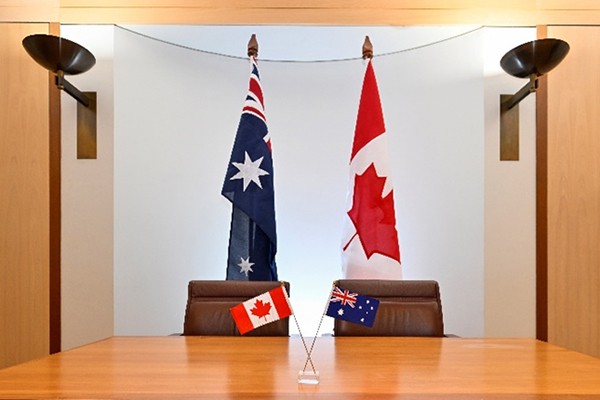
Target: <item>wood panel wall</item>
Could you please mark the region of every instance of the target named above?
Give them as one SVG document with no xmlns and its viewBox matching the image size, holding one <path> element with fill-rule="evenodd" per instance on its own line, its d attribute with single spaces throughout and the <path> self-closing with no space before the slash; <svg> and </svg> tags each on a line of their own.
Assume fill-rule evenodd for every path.
<svg viewBox="0 0 600 400">
<path fill-rule="evenodd" d="M 21 44 L 22 38 L 33 33 L 48 32 L 48 24 L 28 24 L 13 23 L 0 25 L 0 187 L 0 368 L 42 356 L 49 353 L 49 135 L 49 120 L 48 73 L 34 62 L 26 53 Z"/>
<path fill-rule="evenodd" d="M 59 21 L 60 0 L 0 0 L 0 22 L 42 22 Z"/>
<path fill-rule="evenodd" d="M 365 1 L 341 0 L 146 0 L 0 0 L 0 21 L 84 23 L 225 24 L 319 24 L 342 25 L 412 25 L 435 24 L 462 24 L 520 26 L 533 26 L 543 24 L 594 24 L 600 22 L 600 3 L 594 0 L 376 0 Z"/>
<path fill-rule="evenodd" d="M 117 23 L 249 24 L 311 24 L 356 25 L 404 25 L 449 24 L 506 25 L 533 26 L 539 24 L 557 24 L 566 22 L 588 24 L 600 20 L 600 3 L 589 0 L 381 0 L 358 1 L 338 0 L 217 0 L 60 0 L 60 22 L 75 23 L 79 22 L 92 23 L 112 22 Z"/>
<path fill-rule="evenodd" d="M 600 357 L 600 72 L 600 26 L 548 26 L 547 36 L 561 38 L 570 44 L 571 49 L 564 62 L 548 74 L 547 182 L 548 342 Z"/>
</svg>

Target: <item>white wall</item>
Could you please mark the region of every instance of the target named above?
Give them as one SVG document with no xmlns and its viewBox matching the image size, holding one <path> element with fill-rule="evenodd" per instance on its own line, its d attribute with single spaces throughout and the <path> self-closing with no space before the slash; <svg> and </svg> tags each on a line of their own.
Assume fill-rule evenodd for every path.
<svg viewBox="0 0 600 400">
<path fill-rule="evenodd" d="M 485 335 L 490 336 L 535 336 L 536 293 L 535 288 L 535 162 L 535 94 L 531 95 L 519 104 L 520 122 L 520 161 L 499 161 L 499 98 L 501 94 L 515 94 L 528 80 L 511 77 L 500 68 L 499 61 L 506 52 L 518 45 L 536 39 L 536 31 L 530 28 L 487 28 L 484 35 L 485 84 L 485 185 Z"/>
<path fill-rule="evenodd" d="M 67 349 L 112 336 L 114 331 L 113 284 L 113 131 L 113 62 L 112 58 L 113 26 L 90 26 L 84 27 L 62 26 L 61 35 L 74 40 L 95 54 L 97 64 L 85 74 L 65 77 L 80 90 L 97 92 L 97 160 L 77 160 L 76 108 L 78 103 L 66 93 L 61 93 L 62 147 L 62 185 L 61 298 L 62 349 Z"/>
<path fill-rule="evenodd" d="M 446 331 L 464 336 L 501 335 L 534 336 L 535 329 L 526 324 L 512 327 L 513 322 L 534 320 L 534 284 L 530 279 L 536 264 L 526 265 L 534 250 L 534 213 L 527 214 L 535 192 L 524 189 L 533 170 L 529 162 L 512 169 L 497 160 L 497 111 L 493 106 L 496 90 L 513 90 L 495 77 L 487 77 L 489 45 L 501 53 L 523 42 L 535 30 L 527 29 L 498 45 L 487 28 L 429 46 L 419 47 L 473 29 L 467 27 L 433 28 L 347 28 L 331 31 L 319 42 L 297 51 L 297 59 L 356 58 L 365 34 L 369 34 L 376 48 L 408 50 L 374 59 L 390 144 L 399 232 L 405 279 L 436 279 L 441 283 Z M 187 282 L 192 279 L 224 279 L 231 205 L 219 194 L 248 83 L 249 65 L 246 60 L 208 54 L 155 41 L 115 27 L 114 64 L 114 334 L 166 334 L 182 331 Z M 280 278 L 292 282 L 292 303 L 304 335 L 314 335 L 332 280 L 340 277 L 339 245 L 346 193 L 347 167 L 364 69 L 362 60 L 347 61 L 290 63 L 263 60 L 259 62 L 274 153 L 276 200 L 279 245 L 278 260 Z M 237 28 L 223 40 L 240 44 L 242 54 L 250 34 L 259 28 L 260 57 L 278 59 L 277 54 L 267 54 L 269 40 L 312 36 L 316 28 L 265 27 Z M 495 201 L 495 187 L 526 175 L 518 186 L 506 185 L 501 192 L 520 213 L 505 215 L 503 203 Z M 496 274 L 518 281 L 516 301 L 503 307 L 505 282 L 494 284 Z M 523 135 L 534 131 L 532 110 L 522 109 Z M 524 271 L 516 277 L 502 268 L 508 261 Z M 522 159 L 534 158 L 534 148 L 522 144 Z M 519 225 L 518 238 L 498 223 Z M 498 261 L 495 257 L 498 248 L 512 248 Z M 320 332 L 330 332 L 332 324 L 327 317 Z M 357 50 L 349 54 L 347 43 L 353 41 Z M 489 80 L 496 82 L 491 91 Z"/>
</svg>

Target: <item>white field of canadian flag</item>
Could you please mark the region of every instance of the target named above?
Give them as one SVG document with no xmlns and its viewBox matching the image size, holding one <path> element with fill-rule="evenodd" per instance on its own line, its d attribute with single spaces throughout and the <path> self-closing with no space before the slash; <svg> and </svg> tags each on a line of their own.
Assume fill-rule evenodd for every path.
<svg viewBox="0 0 600 400">
<path fill-rule="evenodd" d="M 256 328 L 289 316 L 293 314 L 286 291 L 283 286 L 280 286 L 244 302 L 230 309 L 230 311 L 238 329 L 242 335 Z"/>
</svg>

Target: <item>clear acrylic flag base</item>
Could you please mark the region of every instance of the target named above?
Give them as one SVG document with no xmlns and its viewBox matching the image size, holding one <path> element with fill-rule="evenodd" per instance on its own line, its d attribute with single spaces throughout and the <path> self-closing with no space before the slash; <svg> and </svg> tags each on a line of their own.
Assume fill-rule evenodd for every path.
<svg viewBox="0 0 600 400">
<path fill-rule="evenodd" d="M 319 384 L 320 374 L 319 376 L 319 371 L 309 371 L 301 370 L 298 374 L 298 383 L 301 384 L 311 385 L 315 385 Z"/>
<path fill-rule="evenodd" d="M 305 350 L 307 355 L 307 358 L 303 369 L 299 371 L 297 379 L 298 384 L 305 385 L 318 385 L 320 381 L 320 375 L 318 370 L 316 370 L 311 357 L 316 339 L 325 314 L 323 313 L 316 332 L 309 350 L 307 346 L 303 335 L 302 334 L 295 314 L 293 314 L 296 325 Z M 307 369 L 310 363 L 310 368 L 308 371 Z"/>
</svg>

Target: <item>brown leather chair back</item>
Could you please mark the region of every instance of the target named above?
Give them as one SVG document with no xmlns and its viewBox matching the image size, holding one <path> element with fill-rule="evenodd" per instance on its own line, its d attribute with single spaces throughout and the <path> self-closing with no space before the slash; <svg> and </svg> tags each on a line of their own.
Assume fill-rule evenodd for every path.
<svg viewBox="0 0 600 400">
<path fill-rule="evenodd" d="M 434 281 L 398 280 L 356 280 L 346 279 L 335 281 L 338 286 L 356 293 L 379 299 L 380 303 L 375 319 L 373 327 L 369 327 L 336 319 L 334 323 L 334 336 L 417 336 L 440 337 L 444 336 L 443 318 L 441 301 L 438 282 Z"/>
<path fill-rule="evenodd" d="M 240 336 L 239 332 L 231 315 L 230 308 L 235 306 L 247 300 L 280 286 L 282 282 L 274 281 L 195 280 L 188 283 L 188 297 L 184 321 L 183 335 Z M 289 336 L 289 317 L 287 317 L 260 327 L 249 332 L 244 336 Z M 284 286 L 289 296 L 290 290 L 289 282 L 283 282 Z"/>
</svg>

